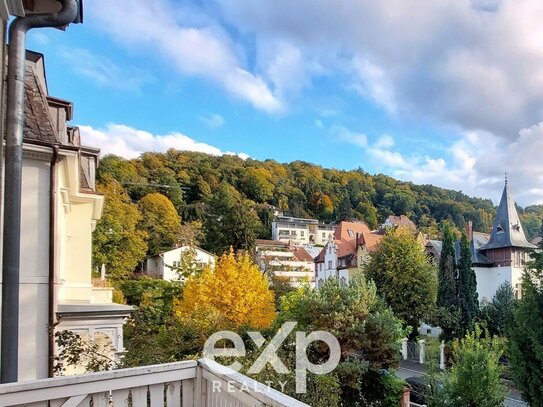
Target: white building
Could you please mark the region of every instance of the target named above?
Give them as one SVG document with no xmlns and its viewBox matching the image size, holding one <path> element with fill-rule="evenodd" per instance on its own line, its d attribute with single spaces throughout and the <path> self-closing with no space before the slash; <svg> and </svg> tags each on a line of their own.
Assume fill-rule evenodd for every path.
<svg viewBox="0 0 543 407">
<path fill-rule="evenodd" d="M 163 279 L 168 281 L 179 280 L 179 275 L 177 271 L 181 265 L 182 257 L 185 255 L 191 255 L 187 252 L 192 251 L 194 256 L 193 262 L 194 268 L 203 268 L 206 266 L 214 267 L 215 263 L 215 255 L 205 250 L 195 246 L 179 246 L 168 251 L 146 258 L 144 265 L 144 274 L 156 278 Z"/>
<path fill-rule="evenodd" d="M 344 221 L 340 223 L 333 236 L 330 236 L 328 241 L 315 260 L 316 272 L 316 284 L 317 288 L 321 287 L 327 279 L 334 278 L 344 285 L 348 284 L 354 272 L 364 265 L 370 252 L 374 250 L 381 239 L 383 235 L 375 232 L 372 232 L 366 224 L 362 222 L 346 222 Z"/>
<path fill-rule="evenodd" d="M 104 199 L 95 189 L 95 174 L 99 150 L 82 146 L 78 128 L 66 124 L 72 117 L 73 105 L 69 102 L 48 96 L 43 54 L 27 51 L 25 82 L 25 120 L 23 154 L 19 322 L 19 380 L 42 378 L 50 376 L 56 350 L 52 333 L 56 330 L 71 329 L 86 339 L 97 340 L 113 350 L 115 356 L 123 352 L 123 321 L 130 314 L 131 307 L 112 303 L 112 287 L 93 287 L 91 275 L 91 254 L 92 232 L 101 215 Z"/>
<path fill-rule="evenodd" d="M 291 242 L 295 244 L 325 245 L 330 235 L 333 235 L 337 225 L 320 223 L 317 219 L 298 218 L 280 215 L 275 217 L 272 223 L 272 240 L 276 241 Z"/>
<path fill-rule="evenodd" d="M 298 287 L 304 284 L 315 287 L 315 271 L 314 260 L 310 253 L 302 246 L 296 246 L 281 241 L 261 240 L 256 240 L 255 245 L 255 256 L 256 262 L 262 271 L 270 276 L 274 276 L 286 279 L 293 287 Z"/>
<path fill-rule="evenodd" d="M 472 267 L 476 275 L 478 296 L 480 301 L 484 299 L 491 300 L 500 285 L 506 282 L 510 283 L 518 299 L 521 294 L 521 280 L 525 265 L 529 257 L 529 251 L 538 247 L 527 241 L 512 197 L 506 181 L 491 233 L 473 232 L 471 222 L 467 222 L 467 233 L 472 255 Z M 438 260 L 441 254 L 442 245 L 440 241 L 427 241 L 426 250 L 429 256 Z M 456 258 L 458 262 L 460 254 L 460 244 L 457 240 L 455 246 Z"/>
</svg>

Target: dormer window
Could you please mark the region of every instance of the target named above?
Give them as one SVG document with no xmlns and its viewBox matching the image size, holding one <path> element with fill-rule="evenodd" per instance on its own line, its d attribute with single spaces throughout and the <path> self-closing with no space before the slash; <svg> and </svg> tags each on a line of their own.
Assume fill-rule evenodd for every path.
<svg viewBox="0 0 543 407">
<path fill-rule="evenodd" d="M 349 237 L 353 238 L 355 237 L 354 232 L 350 229 L 347 230 Z"/>
<path fill-rule="evenodd" d="M 503 229 L 501 225 L 498 225 L 496 229 L 498 233 L 503 232 Z"/>
</svg>

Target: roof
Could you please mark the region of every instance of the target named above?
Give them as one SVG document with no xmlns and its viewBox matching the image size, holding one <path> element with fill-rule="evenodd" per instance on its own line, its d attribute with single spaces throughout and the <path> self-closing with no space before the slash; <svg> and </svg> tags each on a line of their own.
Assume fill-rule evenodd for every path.
<svg viewBox="0 0 543 407">
<path fill-rule="evenodd" d="M 279 247 L 286 248 L 284 247 L 289 247 L 289 242 L 279 241 L 275 240 L 261 239 L 256 239 L 255 242 L 255 246 L 262 246 Z"/>
<path fill-rule="evenodd" d="M 416 229 L 416 226 L 414 222 L 406 216 L 404 215 L 397 216 L 395 215 L 389 215 L 388 220 L 395 226 L 402 226 L 407 227 L 411 229 Z"/>
<path fill-rule="evenodd" d="M 313 257 L 305 248 L 301 247 L 295 247 L 293 251 L 295 258 L 300 261 L 311 262 L 313 262 Z"/>
<path fill-rule="evenodd" d="M 154 257 L 158 257 L 165 254 L 178 249 L 182 249 L 191 246 L 191 245 L 177 245 L 168 250 L 164 251 L 156 254 L 147 256 L 146 259 L 152 258 Z M 206 250 L 194 245 L 192 245 L 192 249 L 200 251 L 203 252 L 209 255 L 209 256 L 216 257 L 216 255 Z"/>
<path fill-rule="evenodd" d="M 509 190 L 507 181 L 506 180 L 502 195 L 488 243 L 481 247 L 481 250 L 487 250 L 510 247 L 537 248 L 538 247 L 528 242 L 526 238 L 512 197 Z"/>
<path fill-rule="evenodd" d="M 95 303 L 91 304 L 67 303 L 65 304 L 59 304 L 57 307 L 57 313 L 66 316 L 75 315 L 73 316 L 84 314 L 87 316 L 92 315 L 110 315 L 127 316 L 134 310 L 132 306 L 113 303 L 103 303 L 99 304 Z"/>
<path fill-rule="evenodd" d="M 365 223 L 361 222 L 353 222 L 341 221 L 334 233 L 335 239 L 342 240 L 351 240 L 356 238 L 356 234 L 371 233 L 370 228 Z"/>
<path fill-rule="evenodd" d="M 53 144 L 58 142 L 49 112 L 46 90 L 41 82 L 35 69 L 35 63 L 30 62 L 25 65 L 25 76 L 24 80 L 25 94 L 25 101 L 24 112 L 25 116 L 24 125 L 24 131 L 23 135 L 26 140 L 34 140 Z"/>
<path fill-rule="evenodd" d="M 539 237 L 536 237 L 530 242 L 534 245 L 538 246 L 540 245 L 542 240 L 543 240 L 543 237 L 537 236 Z"/>
</svg>

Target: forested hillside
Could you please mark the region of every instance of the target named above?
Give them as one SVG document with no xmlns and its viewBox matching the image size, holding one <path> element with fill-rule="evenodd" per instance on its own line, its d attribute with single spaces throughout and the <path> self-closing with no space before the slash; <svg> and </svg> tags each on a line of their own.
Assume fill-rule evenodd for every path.
<svg viewBox="0 0 543 407">
<path fill-rule="evenodd" d="M 101 160 L 97 174 L 99 190 L 105 193 L 107 198 L 104 215 L 95 232 L 95 265 L 112 263 L 107 259 L 116 250 L 121 254 L 124 246 L 130 244 L 134 257 L 140 261 L 145 254 L 155 253 L 181 241 L 193 241 L 218 254 L 231 246 L 238 248 L 250 248 L 255 238 L 269 238 L 273 206 L 289 212 L 295 216 L 317 218 L 323 221 L 338 221 L 344 219 L 358 219 L 366 221 L 372 228 L 376 227 L 390 214 L 407 214 L 428 236 L 439 236 L 439 223 L 448 219 L 458 228 L 463 228 L 466 220 L 472 220 L 476 231 L 489 231 L 496 210 L 491 200 L 470 197 L 462 193 L 431 186 L 402 182 L 381 174 L 372 176 L 361 169 L 346 171 L 326 168 L 300 161 L 284 164 L 271 160 L 261 161 L 249 159 L 245 160 L 232 155 L 212 156 L 201 153 L 170 150 L 165 153 L 144 153 L 138 159 L 128 160 L 114 156 L 106 156 Z M 533 206 L 520 211 L 528 233 L 532 237 L 539 233 L 543 211 L 542 206 Z M 132 261 L 126 269 L 137 265 L 137 261 Z"/>
</svg>

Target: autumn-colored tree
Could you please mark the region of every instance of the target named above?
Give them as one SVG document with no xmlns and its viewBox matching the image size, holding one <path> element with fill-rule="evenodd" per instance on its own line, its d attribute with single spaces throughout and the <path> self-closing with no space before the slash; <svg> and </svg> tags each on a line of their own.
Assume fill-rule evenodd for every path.
<svg viewBox="0 0 543 407">
<path fill-rule="evenodd" d="M 129 276 L 144 257 L 147 250 L 146 233 L 135 228 L 141 219 L 141 215 L 137 205 L 131 203 L 130 199 L 123 186 L 116 181 L 110 176 L 105 176 L 102 183 L 97 184 L 97 190 L 105 195 L 105 202 L 102 217 L 98 222 L 93 235 L 92 260 L 94 269 L 99 269 L 104 263 L 108 278 L 117 279 Z"/>
<path fill-rule="evenodd" d="M 219 258 L 214 268 L 205 268 L 201 274 L 189 277 L 183 292 L 183 298 L 174 304 L 174 314 L 181 319 L 191 315 L 204 314 L 207 309 L 211 314 L 219 312 L 234 328 L 245 326 L 259 329 L 269 327 L 275 319 L 275 310 L 274 297 L 268 286 L 268 282 L 259 269 L 252 261 L 248 254 L 244 253 L 236 255 L 232 250 Z"/>
<path fill-rule="evenodd" d="M 400 228 L 396 230 L 390 230 L 383 238 L 375 251 L 370 254 L 370 263 L 365 267 L 369 277 L 375 282 L 378 292 L 399 318 L 408 326 L 416 330 L 423 319 L 429 317 L 435 307 L 437 291 L 437 272 L 434 265 L 429 261 L 420 244 L 414 237 L 412 232 L 404 228 Z"/>
<path fill-rule="evenodd" d="M 169 250 L 178 240 L 180 224 L 180 218 L 172 202 L 165 196 L 159 193 L 151 193 L 143 197 L 139 202 L 139 206 L 142 216 L 141 220 L 139 223 L 139 228 L 147 233 L 148 253 L 153 255 L 165 250 Z"/>
</svg>

